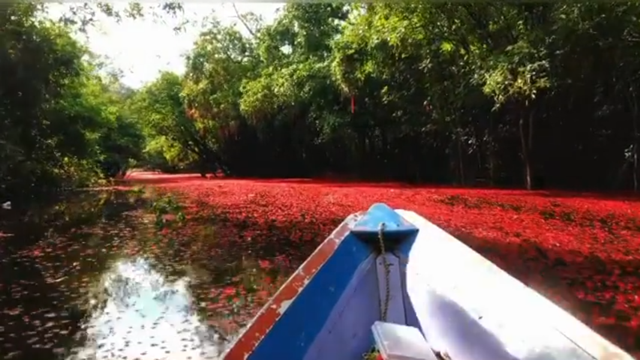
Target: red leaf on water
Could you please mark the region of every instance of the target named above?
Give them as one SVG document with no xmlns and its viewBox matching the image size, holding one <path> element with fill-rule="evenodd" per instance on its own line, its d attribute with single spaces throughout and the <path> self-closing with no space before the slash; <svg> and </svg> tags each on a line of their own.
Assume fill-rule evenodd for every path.
<svg viewBox="0 0 640 360">
<path fill-rule="evenodd" d="M 278 279 L 296 269 L 347 215 L 364 210 L 376 202 L 384 202 L 395 208 L 412 210 L 451 233 L 514 276 L 576 315 L 605 336 L 632 351 L 640 351 L 640 302 L 637 295 L 640 291 L 640 201 L 636 198 L 617 198 L 585 193 L 450 188 L 444 187 L 412 187 L 400 184 L 355 183 L 295 179 L 285 180 L 201 179 L 199 175 L 170 175 L 137 173 L 130 177 L 133 181 L 151 183 L 161 192 L 169 192 L 180 195 L 190 224 L 200 219 L 215 220 L 215 241 L 190 251 L 204 257 L 214 255 L 236 259 L 252 259 L 255 268 L 271 275 L 258 277 L 259 286 L 266 288 L 272 282 L 271 271 L 280 270 Z M 185 238 L 198 230 L 187 227 L 178 234 Z M 236 289 L 224 289 L 223 294 L 236 296 Z M 232 281 L 236 284 L 247 280 L 236 276 Z"/>
</svg>

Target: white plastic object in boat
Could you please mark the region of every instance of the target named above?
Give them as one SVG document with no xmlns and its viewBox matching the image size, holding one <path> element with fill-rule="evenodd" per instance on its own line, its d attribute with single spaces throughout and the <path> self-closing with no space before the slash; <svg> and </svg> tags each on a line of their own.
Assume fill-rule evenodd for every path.
<svg viewBox="0 0 640 360">
<path fill-rule="evenodd" d="M 435 360 L 437 359 L 426 340 L 417 328 L 409 326 L 377 321 L 372 326 L 372 330 L 376 345 L 384 360 Z"/>
</svg>

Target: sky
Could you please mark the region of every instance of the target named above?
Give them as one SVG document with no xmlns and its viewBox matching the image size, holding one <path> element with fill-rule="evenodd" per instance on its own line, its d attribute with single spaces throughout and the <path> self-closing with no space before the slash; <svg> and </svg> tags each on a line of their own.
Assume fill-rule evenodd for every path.
<svg viewBox="0 0 640 360">
<path fill-rule="evenodd" d="M 115 19 L 103 15 L 99 16 L 97 24 L 89 29 L 86 35 L 77 34 L 77 38 L 88 46 L 92 52 L 109 57 L 113 66 L 121 70 L 123 74 L 122 82 L 131 87 L 137 88 L 155 79 L 160 71 L 171 71 L 180 73 L 184 71 L 183 55 L 190 50 L 199 32 L 199 23 L 204 17 L 214 13 L 223 24 L 238 24 L 236 16 L 231 3 L 191 3 L 183 5 L 185 10 L 179 19 L 163 13 L 160 18 L 149 16 L 142 19 L 124 19 L 118 23 Z M 277 15 L 276 11 L 284 5 L 281 3 L 236 3 L 239 13 L 253 12 L 263 18 L 266 23 L 272 22 Z M 68 12 L 71 2 L 61 4 L 48 4 L 48 17 L 58 20 L 63 13 Z M 185 19 L 193 22 L 178 34 L 172 30 Z M 116 9 L 124 9 L 126 2 L 115 3 Z M 240 31 L 247 32 L 239 25 Z"/>
</svg>

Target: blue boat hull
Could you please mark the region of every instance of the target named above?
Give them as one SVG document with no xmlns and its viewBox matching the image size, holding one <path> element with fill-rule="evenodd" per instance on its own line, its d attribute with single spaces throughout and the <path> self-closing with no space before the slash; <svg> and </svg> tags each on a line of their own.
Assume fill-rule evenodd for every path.
<svg viewBox="0 0 640 360">
<path fill-rule="evenodd" d="M 521 283 L 439 228 L 413 212 L 400 210 L 395 211 L 383 204 L 375 204 L 366 212 L 351 215 L 331 234 L 292 276 L 261 311 L 225 355 L 226 360 L 285 360 L 316 359 L 349 360 L 360 359 L 373 346 L 372 325 L 377 320 L 417 327 L 422 332 L 434 351 L 445 353 L 453 360 L 507 360 L 582 359 L 625 360 L 633 358 L 594 332 L 569 314 Z"/>
</svg>

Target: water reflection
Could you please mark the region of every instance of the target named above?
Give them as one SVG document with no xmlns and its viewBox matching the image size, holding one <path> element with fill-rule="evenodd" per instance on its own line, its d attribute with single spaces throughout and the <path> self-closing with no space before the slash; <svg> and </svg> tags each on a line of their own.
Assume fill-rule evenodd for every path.
<svg viewBox="0 0 640 360">
<path fill-rule="evenodd" d="M 95 359 L 214 359 L 221 355 L 227 340 L 213 329 L 202 323 L 193 306 L 189 288 L 189 278 L 182 278 L 172 282 L 167 281 L 164 276 L 152 269 L 151 265 L 146 258 L 118 261 L 104 277 L 102 290 L 107 299 L 103 308 L 92 315 L 84 326 L 87 336 L 84 346 L 75 350 L 68 360 Z M 100 300 L 92 299 L 95 303 Z"/>
<path fill-rule="evenodd" d="M 85 193 L 64 200 L 47 208 L 42 204 L 35 212 L 25 211 L 25 216 L 0 222 L 1 230 L 13 236 L 0 239 L 0 360 L 42 360 L 187 359 L 215 359 L 277 289 L 294 269 L 277 261 L 278 251 L 271 248 L 247 250 L 246 256 L 233 251 L 246 242 L 241 232 L 208 224 L 189 223 L 173 232 L 158 232 L 153 225 L 153 217 L 139 198 L 123 191 Z M 281 245 L 277 250 L 288 251 Z"/>
</svg>

